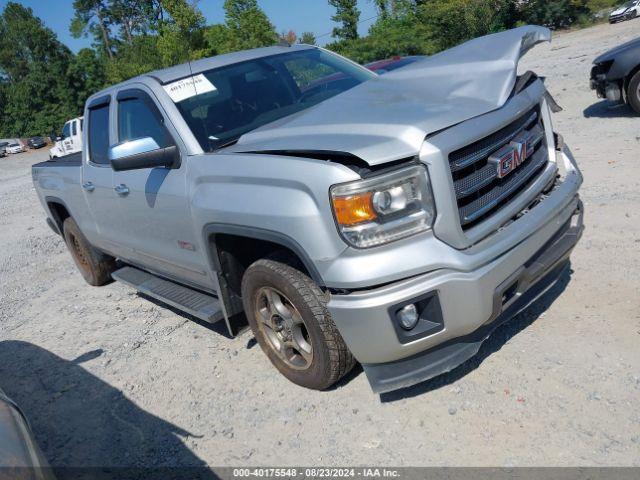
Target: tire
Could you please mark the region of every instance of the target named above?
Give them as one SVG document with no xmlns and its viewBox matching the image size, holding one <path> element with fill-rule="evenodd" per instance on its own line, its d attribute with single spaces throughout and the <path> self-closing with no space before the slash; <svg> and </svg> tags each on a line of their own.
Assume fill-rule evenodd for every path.
<svg viewBox="0 0 640 480">
<path fill-rule="evenodd" d="M 640 114 L 640 71 L 637 71 L 631 79 L 628 86 L 627 92 L 627 96 L 628 102 L 630 106 L 636 113 Z"/>
<path fill-rule="evenodd" d="M 70 217 L 63 221 L 63 233 L 66 244 L 78 269 L 87 283 L 93 286 L 101 286 L 112 282 L 111 273 L 115 270 L 116 264 L 114 258 L 99 251 L 92 246 L 80 230 L 76 222 Z"/>
<path fill-rule="evenodd" d="M 284 263 L 271 259 L 261 259 L 252 264 L 244 274 L 241 287 L 244 309 L 253 332 L 263 351 L 275 367 L 288 379 L 296 384 L 310 389 L 325 390 L 334 384 L 354 367 L 355 361 L 333 321 L 326 307 L 328 297 L 306 274 Z"/>
</svg>

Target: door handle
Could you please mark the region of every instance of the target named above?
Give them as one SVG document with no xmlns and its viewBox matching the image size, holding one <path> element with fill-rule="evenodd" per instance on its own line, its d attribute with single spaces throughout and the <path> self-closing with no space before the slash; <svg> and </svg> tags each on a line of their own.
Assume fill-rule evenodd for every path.
<svg viewBox="0 0 640 480">
<path fill-rule="evenodd" d="M 119 195 L 124 196 L 125 196 L 129 194 L 129 189 L 125 184 L 121 184 L 114 187 L 115 192 Z"/>
<path fill-rule="evenodd" d="M 90 181 L 82 184 L 82 188 L 89 192 L 93 192 L 95 189 L 95 185 L 91 182 Z"/>
</svg>

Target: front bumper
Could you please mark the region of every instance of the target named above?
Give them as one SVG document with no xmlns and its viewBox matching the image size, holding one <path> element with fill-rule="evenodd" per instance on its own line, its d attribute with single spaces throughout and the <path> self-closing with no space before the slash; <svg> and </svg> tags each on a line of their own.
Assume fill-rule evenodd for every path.
<svg viewBox="0 0 640 480">
<path fill-rule="evenodd" d="M 619 14 L 609 16 L 609 23 L 615 23 L 629 19 L 630 17 L 628 12 L 624 12 Z"/>
<path fill-rule="evenodd" d="M 334 320 L 347 344 L 358 361 L 362 364 L 374 391 L 384 392 L 412 385 L 449 371 L 476 353 L 482 342 L 496 326 L 512 316 L 538 296 L 537 287 L 557 278 L 557 267 L 566 262 L 583 229 L 582 205 L 576 192 L 580 182 L 566 180 L 540 205 L 535 208 L 513 226 L 516 232 L 524 227 L 532 231 L 525 239 L 502 254 L 468 270 L 445 268 L 380 287 L 344 295 L 332 295 L 328 306 Z M 397 306 L 428 299 L 437 295 L 437 302 L 428 306 L 441 312 L 440 318 L 434 318 L 425 333 L 414 338 L 403 338 L 397 327 L 394 316 Z"/>
<path fill-rule="evenodd" d="M 494 311 L 489 321 L 468 335 L 455 338 L 438 346 L 408 358 L 381 364 L 368 364 L 362 365 L 374 392 L 382 393 L 410 386 L 450 371 L 475 355 L 479 350 L 482 344 L 494 330 L 523 310 L 559 282 L 569 266 L 569 255 L 580 238 L 583 230 L 581 205 L 573 219 L 554 238 L 552 242 L 514 273 L 515 274 L 497 287 L 493 295 Z M 510 288 L 514 288 L 509 297 L 509 301 L 503 304 L 504 295 Z"/>
</svg>

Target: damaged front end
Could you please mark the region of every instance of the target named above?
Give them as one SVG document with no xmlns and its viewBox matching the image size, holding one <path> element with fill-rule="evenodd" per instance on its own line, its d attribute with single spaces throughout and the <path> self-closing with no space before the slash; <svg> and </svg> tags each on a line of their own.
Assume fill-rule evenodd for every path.
<svg viewBox="0 0 640 480">
<path fill-rule="evenodd" d="M 380 77 L 374 78 L 302 112 L 283 118 L 243 135 L 231 151 L 268 153 L 273 152 L 340 152 L 356 157 L 370 166 L 385 164 L 418 155 L 426 136 L 473 118 L 501 108 L 514 93 L 518 80 L 517 70 L 520 58 L 539 42 L 550 41 L 551 33 L 546 27 L 526 26 L 475 39 L 456 47 Z"/>
</svg>

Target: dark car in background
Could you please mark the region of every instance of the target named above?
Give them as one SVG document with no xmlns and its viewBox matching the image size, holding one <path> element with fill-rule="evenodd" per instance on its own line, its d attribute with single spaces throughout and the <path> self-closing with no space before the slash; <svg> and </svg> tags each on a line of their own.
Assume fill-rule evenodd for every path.
<svg viewBox="0 0 640 480">
<path fill-rule="evenodd" d="M 29 139 L 27 143 L 30 148 L 37 149 L 45 147 L 47 144 L 43 137 L 37 136 L 29 138 Z"/>
<path fill-rule="evenodd" d="M 427 58 L 427 56 L 415 55 L 417 56 L 405 56 L 407 57 L 396 56 L 388 59 L 380 60 L 365 64 L 365 67 L 381 75 L 400 68 L 404 67 L 422 59 Z"/>
<path fill-rule="evenodd" d="M 598 97 L 605 98 L 615 104 L 627 103 L 635 112 L 640 113 L 640 37 L 614 48 L 604 53 L 595 59 L 591 72 L 590 84 L 592 89 L 596 90 Z"/>
</svg>

